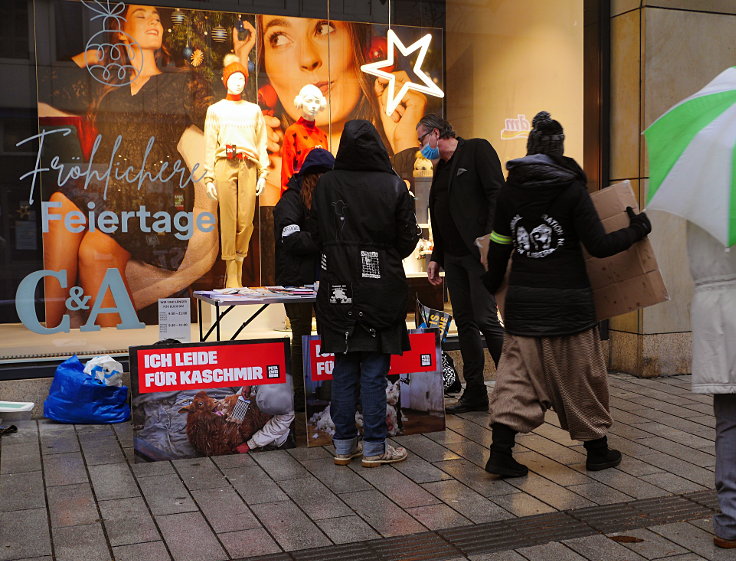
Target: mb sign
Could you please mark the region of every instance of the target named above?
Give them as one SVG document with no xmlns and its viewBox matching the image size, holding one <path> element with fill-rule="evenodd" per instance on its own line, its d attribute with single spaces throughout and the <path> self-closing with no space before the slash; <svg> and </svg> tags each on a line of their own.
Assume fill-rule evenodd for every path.
<svg viewBox="0 0 736 561">
<path fill-rule="evenodd" d="M 117 326 L 118 329 L 140 329 L 146 326 L 139 321 L 119 271 L 110 267 L 106 272 L 101 285 L 93 301 L 91 295 L 86 295 L 82 287 L 74 286 L 69 291 L 70 296 L 65 301 L 66 308 L 70 311 L 89 311 L 88 319 L 79 329 L 83 332 L 99 331 L 101 327 L 95 324 L 99 314 L 114 313 L 119 314 L 120 322 Z M 59 326 L 51 328 L 43 326 L 40 322 L 35 310 L 35 295 L 38 284 L 46 277 L 56 278 L 63 288 L 67 288 L 67 271 L 40 270 L 32 273 L 24 278 L 19 285 L 16 292 L 16 311 L 21 321 L 29 330 L 41 334 L 52 334 L 60 332 L 69 332 L 71 323 L 69 315 L 65 313 Z M 101 303 L 108 289 L 114 300 L 114 306 L 103 308 Z"/>
</svg>

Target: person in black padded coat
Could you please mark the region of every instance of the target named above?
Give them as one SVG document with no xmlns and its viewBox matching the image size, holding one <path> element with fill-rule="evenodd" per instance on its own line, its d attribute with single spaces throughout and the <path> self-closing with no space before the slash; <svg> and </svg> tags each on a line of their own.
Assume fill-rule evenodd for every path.
<svg viewBox="0 0 736 561">
<path fill-rule="evenodd" d="M 620 452 L 608 448 L 606 433 L 611 424 L 606 365 L 601 348 L 591 286 L 586 272 L 582 247 L 595 257 L 605 257 L 624 251 L 651 232 L 651 224 L 644 213 L 636 215 L 629 206 L 630 226 L 606 234 L 587 190 L 585 173 L 574 160 L 563 156 L 563 128 L 546 112 L 540 112 L 533 120 L 525 157 L 509 161 L 507 182 L 499 193 L 489 251 L 489 272 L 482 278 L 489 292 L 495 293 L 502 283 L 509 258 L 513 255 L 505 304 L 505 339 L 495 387 L 490 402 L 493 437 L 486 471 L 506 477 L 526 476 L 528 469 L 513 458 L 511 452 L 517 432 L 530 432 L 544 422 L 545 410 L 552 408 L 558 414 L 561 428 L 568 430 L 572 439 L 583 441 L 587 454 L 586 469 L 599 470 L 617 466 L 621 460 Z"/>
<path fill-rule="evenodd" d="M 408 454 L 404 448 L 394 448 L 386 442 L 386 379 L 392 354 L 401 354 L 410 347 L 406 325 L 407 284 L 402 262 L 416 247 L 419 232 L 414 212 L 414 205 L 405 184 L 392 169 L 387 152 L 375 127 L 366 120 L 351 120 L 346 125 L 341 137 L 334 170 L 322 176 L 315 191 L 313 207 L 317 219 L 322 250 L 320 279 L 316 306 L 317 324 L 324 352 L 335 353 L 330 414 L 335 425 L 334 441 L 336 453 L 332 460 L 338 465 L 348 465 L 353 458 L 362 456 L 363 467 L 373 467 L 405 460 Z M 355 416 L 359 393 L 362 407 L 364 442 L 358 442 Z"/>
<path fill-rule="evenodd" d="M 312 199 L 315 187 L 321 175 L 333 168 L 335 160 L 331 153 L 325 149 L 315 148 L 308 153 L 298 174 L 293 175 L 287 184 L 287 188 L 274 209 L 274 223 L 276 246 L 276 283 L 283 286 L 301 286 L 314 283 L 317 279 L 320 250 L 317 244 L 317 224 L 312 212 Z M 291 343 L 291 359 L 295 396 L 295 409 L 300 412 L 304 407 L 304 382 L 302 366 L 302 336 L 311 334 L 312 316 L 312 303 L 285 303 L 284 306 L 291 325 L 292 336 Z"/>
</svg>

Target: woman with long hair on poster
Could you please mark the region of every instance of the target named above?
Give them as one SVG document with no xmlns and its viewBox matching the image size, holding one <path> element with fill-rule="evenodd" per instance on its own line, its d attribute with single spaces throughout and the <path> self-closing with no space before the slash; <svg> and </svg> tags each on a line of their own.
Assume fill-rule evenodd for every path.
<svg viewBox="0 0 736 561">
<path fill-rule="evenodd" d="M 359 69 L 366 61 L 366 50 L 370 45 L 370 25 L 324 19 L 261 15 L 256 17 L 258 32 L 257 47 L 259 76 L 266 79 L 263 85 L 259 82 L 259 101 L 271 131 L 268 147 L 276 172 L 280 171 L 281 159 L 280 154 L 284 130 L 299 118 L 300 114 L 293 101 L 303 86 L 310 83 L 316 85 L 328 99 L 328 109 L 317 116 L 315 125 L 328 132 L 329 150 L 336 153 L 345 122 L 354 119 L 369 120 L 377 129 L 388 152 L 392 155 L 408 148 L 417 148 L 415 126 L 426 110 L 427 98 L 421 93 L 410 90 L 390 117 L 385 113 L 388 102 L 387 81 L 380 79 L 373 79 Z M 281 190 L 275 191 L 280 173 L 271 173 L 269 177 L 271 198 L 277 197 Z M 395 71 L 397 91 L 409 77 L 404 70 Z"/>
<path fill-rule="evenodd" d="M 192 181 L 200 178 L 193 165 L 202 159 L 203 143 L 196 134 L 184 135 L 192 124 L 202 129 L 207 108 L 214 100 L 209 87 L 196 73 L 168 69 L 169 55 L 163 44 L 164 29 L 158 9 L 150 6 L 129 3 L 121 14 L 106 14 L 107 43 L 72 57 L 79 70 L 79 80 L 60 88 L 55 82 L 47 104 L 40 104 L 39 113 L 42 118 L 49 109 L 79 113 L 81 102 L 86 102 L 86 118 L 100 135 L 92 156 L 96 165 L 109 166 L 110 177 L 87 185 L 84 180 L 70 181 L 58 187 L 50 198 L 50 214 L 59 216 L 48 221 L 48 231 L 44 233 L 44 268 L 68 273 L 66 288 L 55 277 L 45 279 L 46 327 L 58 326 L 64 314 L 71 287 L 79 282 L 85 294 L 95 298 L 109 268 L 118 269 L 135 309 L 140 309 L 184 289 L 212 268 L 218 249 L 215 203 L 206 197 L 203 184 Z M 117 216 L 117 227 L 108 227 L 105 233 L 89 218 L 80 227 L 69 228 L 66 219 L 71 213 L 98 216 L 108 210 Z M 242 42 L 233 31 L 233 43 L 236 54 L 247 57 L 255 38 L 252 34 Z M 101 326 L 116 326 L 118 313 L 101 313 L 95 323 Z M 104 308 L 114 307 L 114 297 L 108 290 L 101 303 Z"/>
</svg>

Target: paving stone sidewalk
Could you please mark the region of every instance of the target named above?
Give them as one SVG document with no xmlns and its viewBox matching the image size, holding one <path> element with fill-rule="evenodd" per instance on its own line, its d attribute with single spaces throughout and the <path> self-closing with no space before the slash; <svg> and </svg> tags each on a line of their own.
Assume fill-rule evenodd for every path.
<svg viewBox="0 0 736 561">
<path fill-rule="evenodd" d="M 646 380 L 615 374 L 610 377 L 612 411 L 615 422 L 608 440 L 625 454 L 620 468 L 587 473 L 583 447 L 561 430 L 553 413 L 536 432 L 519 437 L 515 455 L 531 469 L 528 478 L 497 480 L 483 471 L 491 438 L 487 413 L 448 415 L 446 432 L 394 438 L 412 453 L 405 463 L 365 470 L 355 461 L 349 468 L 333 466 L 330 448 L 309 448 L 143 464 L 134 464 L 130 424 L 106 426 L 64 425 L 43 420 L 18 422 L 18 433 L 0 438 L 0 560 L 89 561 L 209 561 L 249 559 L 295 560 L 320 559 L 403 559 L 411 547 L 416 559 L 440 559 L 443 549 L 462 553 L 453 559 L 520 561 L 601 561 L 666 559 L 680 561 L 736 559 L 736 554 L 713 547 L 709 515 L 713 502 L 714 435 L 711 397 L 691 394 L 689 375 Z M 642 518 L 622 531 L 616 527 L 619 506 L 656 505 L 661 496 L 690 505 L 679 518 Z M 508 550 L 472 551 L 453 546 L 476 529 L 491 535 L 504 527 L 511 533 Z M 606 512 L 613 513 L 611 527 L 585 521 Z M 534 521 L 542 521 L 548 533 L 533 537 Z"/>
</svg>

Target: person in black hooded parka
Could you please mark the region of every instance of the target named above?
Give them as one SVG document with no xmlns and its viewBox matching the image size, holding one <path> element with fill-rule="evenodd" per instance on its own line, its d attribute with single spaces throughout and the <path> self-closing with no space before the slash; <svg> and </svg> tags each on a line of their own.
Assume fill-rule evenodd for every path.
<svg viewBox="0 0 736 561">
<path fill-rule="evenodd" d="M 322 250 L 320 279 L 316 305 L 317 325 L 324 352 L 335 353 L 330 414 L 335 425 L 334 443 L 336 451 L 334 463 L 347 466 L 352 458 L 363 456 L 362 466 L 373 467 L 406 459 L 407 450 L 386 445 L 386 376 L 392 354 L 401 354 L 410 347 L 405 321 L 408 291 L 402 260 L 413 251 L 419 238 L 413 203 L 404 182 L 393 171 L 386 151 L 374 126 L 366 120 L 352 120 L 347 123 L 342 134 L 334 169 L 320 177 L 313 199 L 313 211 L 317 219 Z M 355 418 L 358 395 L 361 401 L 364 425 L 363 444 L 358 442 Z"/>
<path fill-rule="evenodd" d="M 637 215 L 629 207 L 630 226 L 606 235 L 587 190 L 585 173 L 574 160 L 563 156 L 563 128 L 546 112 L 540 112 L 534 119 L 527 146 L 527 156 L 509 161 L 507 183 L 499 193 L 489 251 L 489 271 L 483 279 L 489 291 L 494 294 L 502 283 L 509 258 L 513 255 L 505 305 L 505 335 L 502 355 L 490 404 L 493 439 L 486 471 L 508 477 L 527 475 L 527 468 L 513 459 L 511 452 L 516 432 L 529 432 L 544 422 L 545 410 L 554 408 L 562 428 L 569 431 L 571 438 L 583 441 L 587 454 L 586 469 L 599 470 L 619 465 L 621 453 L 608 448 L 605 434 L 612 423 L 608 403 L 607 371 L 600 343 L 591 288 L 585 266 L 581 245 L 594 257 L 606 257 L 627 249 L 652 231 L 645 213 Z"/>
<path fill-rule="evenodd" d="M 312 211 L 312 200 L 315 187 L 320 176 L 333 168 L 335 159 L 329 151 L 316 147 L 308 153 L 299 172 L 291 177 L 281 198 L 274 208 L 274 223 L 276 246 L 276 283 L 283 286 L 301 286 L 314 283 L 317 279 L 320 250 L 318 245 L 316 220 Z M 291 326 L 291 361 L 294 386 L 295 410 L 301 412 L 304 408 L 304 382 L 302 368 L 303 355 L 302 348 L 302 336 L 311 334 L 312 320 L 312 303 L 284 303 L 284 307 Z"/>
</svg>

